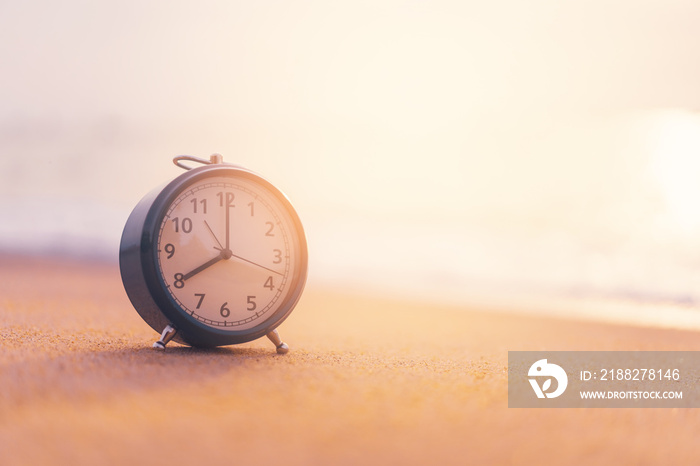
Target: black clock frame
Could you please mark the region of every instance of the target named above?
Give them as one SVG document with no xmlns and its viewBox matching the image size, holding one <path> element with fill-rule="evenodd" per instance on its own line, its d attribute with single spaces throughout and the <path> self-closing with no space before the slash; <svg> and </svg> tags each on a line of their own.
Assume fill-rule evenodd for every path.
<svg viewBox="0 0 700 466">
<path fill-rule="evenodd" d="M 304 230 L 298 215 L 287 197 L 271 183 L 255 173 L 240 166 L 224 164 L 212 164 L 189 170 L 168 183 L 149 192 L 136 206 L 128 218 L 121 238 L 119 258 L 121 277 L 127 294 L 132 304 L 144 321 L 160 334 L 168 324 L 178 330 L 174 340 L 194 347 L 214 347 L 248 342 L 264 336 L 279 326 L 290 314 L 300 299 L 306 282 L 308 267 L 308 252 Z M 179 306 L 168 291 L 158 269 L 157 244 L 160 227 L 164 217 L 172 202 L 191 185 L 212 176 L 250 179 L 262 186 L 278 199 L 290 215 L 299 240 L 299 257 L 292 272 L 289 291 L 285 296 L 283 303 L 273 315 L 257 326 L 244 330 L 223 330 L 210 327 L 196 319 Z"/>
</svg>

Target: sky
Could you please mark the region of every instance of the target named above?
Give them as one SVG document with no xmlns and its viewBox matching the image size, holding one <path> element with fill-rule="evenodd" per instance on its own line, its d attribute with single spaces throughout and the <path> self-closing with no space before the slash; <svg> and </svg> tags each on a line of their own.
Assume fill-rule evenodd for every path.
<svg viewBox="0 0 700 466">
<path fill-rule="evenodd" d="M 0 225 L 0 245 L 5 249 L 114 254 L 128 212 L 148 190 L 180 173 L 169 161 L 178 153 L 205 157 L 214 152 L 265 175 L 289 195 L 305 223 L 318 279 L 403 290 L 422 286 L 426 293 L 487 282 L 620 291 L 693 298 L 700 252 L 693 240 L 700 231 L 700 212 L 694 207 L 700 195 L 700 61 L 697 50 L 700 3 L 689 1 L 506 1 L 486 2 L 454 1 L 260 1 L 136 2 L 38 1 L 0 3 L 0 212 L 7 221 Z"/>
</svg>

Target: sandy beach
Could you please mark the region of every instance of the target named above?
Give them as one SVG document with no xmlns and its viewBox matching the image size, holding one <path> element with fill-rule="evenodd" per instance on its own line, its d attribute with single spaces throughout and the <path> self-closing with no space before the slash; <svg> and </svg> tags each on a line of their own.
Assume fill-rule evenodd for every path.
<svg viewBox="0 0 700 466">
<path fill-rule="evenodd" d="M 700 411 L 692 409 L 508 409 L 507 397 L 507 351 L 512 350 L 700 350 L 700 335 L 696 332 L 591 323 L 399 301 L 309 286 L 296 310 L 279 330 L 292 352 L 281 357 L 267 340 L 213 350 L 197 350 L 172 343 L 164 353 L 150 348 L 157 336 L 136 314 L 123 291 L 117 265 L 4 256 L 0 262 L 0 462 L 4 465 L 190 464 L 285 464 L 696 464 L 700 455 L 696 437 L 700 429 Z"/>
</svg>

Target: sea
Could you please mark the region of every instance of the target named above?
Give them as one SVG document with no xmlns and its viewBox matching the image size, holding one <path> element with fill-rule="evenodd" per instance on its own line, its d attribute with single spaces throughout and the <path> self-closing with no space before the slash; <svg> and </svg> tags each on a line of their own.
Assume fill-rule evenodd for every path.
<svg viewBox="0 0 700 466">
<path fill-rule="evenodd" d="M 0 125 L 0 252 L 117 264 L 121 232 L 132 209 L 147 192 L 182 173 L 171 161 L 175 155 L 188 154 L 207 158 L 211 152 L 221 152 L 226 160 L 256 170 L 284 191 L 295 206 L 305 226 L 309 251 L 309 280 L 307 286 L 461 308 L 664 327 L 700 329 L 700 223 L 694 209 L 700 194 L 693 186 L 699 173 L 684 173 L 698 167 L 692 162 L 685 171 L 663 166 L 664 159 L 681 165 L 696 156 L 668 155 L 615 158 L 609 153 L 588 159 L 579 152 L 563 160 L 530 152 L 528 158 L 502 155 L 490 161 L 462 158 L 459 154 L 426 159 L 405 146 L 373 148 L 369 157 L 357 156 L 358 147 L 338 147 L 335 155 L 333 137 L 324 139 L 323 144 L 310 145 L 293 132 L 277 136 L 239 131 L 222 138 L 220 128 L 194 130 L 173 125 L 149 126 L 113 117 L 82 122 L 13 118 Z M 700 141 L 700 122 L 696 140 L 687 134 L 683 151 Z M 382 150 L 403 152 L 401 157 L 382 156 Z"/>
</svg>

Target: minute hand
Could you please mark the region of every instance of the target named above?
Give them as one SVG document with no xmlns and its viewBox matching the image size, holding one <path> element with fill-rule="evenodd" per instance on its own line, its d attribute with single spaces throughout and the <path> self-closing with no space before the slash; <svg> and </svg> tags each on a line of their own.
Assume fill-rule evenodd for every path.
<svg viewBox="0 0 700 466">
<path fill-rule="evenodd" d="M 234 254 L 231 254 L 231 257 L 234 257 L 238 259 L 259 267 L 279 275 L 284 275 L 281 273 L 264 266 Z"/>
<path fill-rule="evenodd" d="M 231 205 L 230 207 L 227 201 L 225 216 L 225 232 L 226 236 L 225 241 L 225 250 L 229 250 L 230 246 L 230 227 L 229 222 L 230 218 L 229 214 Z"/>
</svg>

